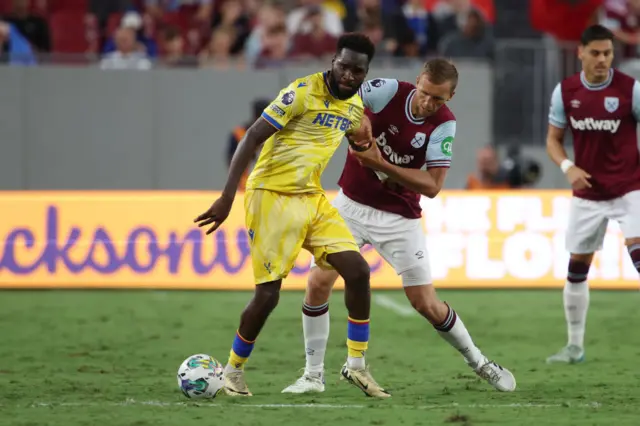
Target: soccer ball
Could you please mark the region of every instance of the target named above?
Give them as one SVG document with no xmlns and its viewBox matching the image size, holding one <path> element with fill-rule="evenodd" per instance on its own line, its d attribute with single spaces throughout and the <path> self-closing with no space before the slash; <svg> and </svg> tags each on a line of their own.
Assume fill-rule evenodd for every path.
<svg viewBox="0 0 640 426">
<path fill-rule="evenodd" d="M 178 385 L 183 394 L 189 398 L 213 398 L 224 388 L 224 368 L 222 364 L 214 358 L 205 354 L 197 354 L 189 357 L 180 365 L 177 376 Z"/>
</svg>

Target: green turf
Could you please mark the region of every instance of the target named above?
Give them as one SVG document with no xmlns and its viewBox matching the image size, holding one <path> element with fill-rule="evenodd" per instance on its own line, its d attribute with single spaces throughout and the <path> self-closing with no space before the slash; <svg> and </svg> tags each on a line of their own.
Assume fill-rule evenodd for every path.
<svg viewBox="0 0 640 426">
<path fill-rule="evenodd" d="M 372 339 L 368 358 L 377 381 L 393 391 L 393 398 L 383 401 L 370 399 L 336 378 L 345 355 L 346 322 L 341 292 L 332 299 L 332 332 L 327 355 L 327 392 L 313 396 L 286 396 L 279 392 L 295 379 L 304 363 L 300 319 L 301 293 L 286 292 L 260 337 L 247 368 L 248 382 L 255 396 L 240 400 L 222 396 L 210 403 L 195 404 L 184 398 L 177 388 L 175 374 L 180 362 L 190 354 L 205 352 L 225 362 L 240 314 L 250 293 L 204 292 L 47 291 L 39 292 L 0 292 L 0 424 L 5 425 L 235 425 L 369 425 L 418 425 L 441 424 L 468 425 L 640 425 L 640 317 L 637 313 L 640 294 L 633 292 L 592 292 L 587 338 L 587 363 L 573 366 L 547 366 L 543 359 L 565 343 L 565 331 L 560 291 L 441 291 L 441 296 L 456 308 L 481 350 L 515 372 L 519 388 L 512 394 L 497 393 L 470 373 L 460 356 L 417 316 L 403 317 L 374 303 L 372 310 Z M 401 292 L 376 292 L 407 305 Z M 296 404 L 292 407 L 257 407 L 262 404 Z M 144 405 L 151 400 L 165 405 Z"/>
</svg>

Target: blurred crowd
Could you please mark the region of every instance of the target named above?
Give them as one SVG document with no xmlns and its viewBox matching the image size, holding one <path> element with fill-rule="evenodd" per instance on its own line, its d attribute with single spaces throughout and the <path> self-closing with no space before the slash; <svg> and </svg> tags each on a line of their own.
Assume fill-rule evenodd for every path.
<svg viewBox="0 0 640 426">
<path fill-rule="evenodd" d="M 342 32 L 359 31 L 366 33 L 378 46 L 377 57 L 425 57 L 437 54 L 452 58 L 469 58 L 492 59 L 497 24 L 502 28 L 498 33 L 503 37 L 521 37 L 523 22 L 530 32 L 551 35 L 560 41 L 574 41 L 586 25 L 597 20 L 612 29 L 620 42 L 625 57 L 640 57 L 640 0 L 538 0 L 526 2 L 507 0 L 0 0 L 0 59 L 13 64 L 31 64 L 49 60 L 58 63 L 66 58 L 94 63 L 97 57 L 104 69 L 148 69 L 154 67 L 268 68 L 281 66 L 283 62 L 324 59 L 333 55 L 336 39 Z M 523 14 L 525 21 L 512 18 Z"/>
<path fill-rule="evenodd" d="M 278 67 L 285 61 L 305 61 L 330 57 L 334 52 L 336 40 L 343 32 L 364 31 L 378 46 L 377 57 L 423 57 L 434 54 L 441 54 L 451 57 L 491 58 L 493 50 L 491 24 L 494 19 L 494 0 L 121 0 L 0 0 L 0 46 L 5 63 L 33 63 L 48 56 L 63 57 L 99 58 L 104 69 L 147 69 L 155 66 L 168 67 L 261 68 Z"/>
</svg>

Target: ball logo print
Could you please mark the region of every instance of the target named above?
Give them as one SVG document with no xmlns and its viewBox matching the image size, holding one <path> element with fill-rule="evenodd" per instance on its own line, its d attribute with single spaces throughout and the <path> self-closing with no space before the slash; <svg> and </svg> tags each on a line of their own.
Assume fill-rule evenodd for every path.
<svg viewBox="0 0 640 426">
<path fill-rule="evenodd" d="M 441 150 L 443 154 L 449 157 L 453 156 L 452 155 L 452 145 L 454 138 L 449 136 L 442 141 L 441 146 Z"/>
<path fill-rule="evenodd" d="M 182 393 L 188 398 L 214 398 L 224 388 L 224 368 L 221 363 L 211 356 L 204 354 L 197 354 L 189 357 L 179 366 L 177 377 L 178 386 Z"/>
</svg>

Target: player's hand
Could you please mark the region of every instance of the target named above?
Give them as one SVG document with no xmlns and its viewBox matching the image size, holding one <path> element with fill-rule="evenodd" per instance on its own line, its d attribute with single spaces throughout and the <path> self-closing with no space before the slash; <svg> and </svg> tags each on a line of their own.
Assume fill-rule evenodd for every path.
<svg viewBox="0 0 640 426">
<path fill-rule="evenodd" d="M 371 145 L 373 139 L 372 132 L 372 126 L 370 121 L 366 115 L 362 119 L 359 129 L 351 130 L 346 133 L 347 138 L 351 147 L 352 147 L 357 151 L 363 151 L 368 149 Z"/>
<path fill-rule="evenodd" d="M 582 169 L 574 165 L 567 170 L 566 176 L 569 183 L 574 190 L 580 190 L 593 187 L 589 180 L 592 176 L 586 172 Z"/>
<path fill-rule="evenodd" d="M 221 224 L 225 221 L 229 214 L 234 201 L 223 195 L 214 202 L 208 210 L 194 219 L 194 223 L 198 223 L 198 227 L 206 226 L 213 223 L 213 225 L 206 232 L 206 236 L 218 229 Z"/>
<path fill-rule="evenodd" d="M 359 161 L 361 165 L 371 168 L 375 170 L 377 165 L 381 164 L 384 160 L 376 143 L 372 141 L 369 148 L 363 151 L 359 151 L 353 148 L 354 147 L 349 147 L 350 153 Z"/>
</svg>

